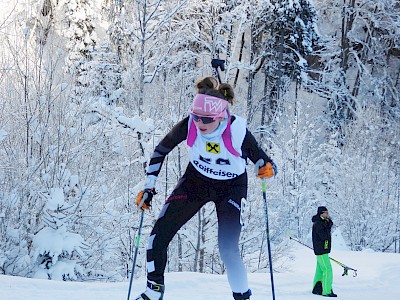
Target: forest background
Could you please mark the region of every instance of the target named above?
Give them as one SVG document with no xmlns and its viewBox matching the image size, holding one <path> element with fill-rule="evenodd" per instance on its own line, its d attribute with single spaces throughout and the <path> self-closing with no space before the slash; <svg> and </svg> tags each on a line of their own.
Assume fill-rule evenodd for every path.
<svg viewBox="0 0 400 300">
<path fill-rule="evenodd" d="M 377 251 L 400 252 L 400 3 L 395 0 L 358 1 L 354 0 L 202 0 L 95 0 L 2 0 L 0 18 L 0 274 L 67 280 L 119 280 L 129 277 L 139 218 L 134 199 L 143 186 L 146 166 L 154 147 L 175 123 L 186 116 L 194 94 L 193 82 L 204 76 L 212 75 L 211 58 L 225 59 L 225 69 L 220 71 L 221 80 L 235 86 L 236 98 L 232 111 L 247 118 L 248 126 L 278 166 L 279 173 L 267 186 L 270 233 L 274 261 L 290 256 L 288 233 L 304 241 L 310 241 L 311 218 L 319 205 L 326 205 L 347 245 L 352 250 L 359 251 L 368 248 Z M 223 274 L 225 269 L 219 258 L 216 240 L 216 216 L 212 205 L 206 205 L 176 236 L 170 245 L 167 271 L 190 271 Z M 240 247 L 245 264 L 250 272 L 267 271 L 265 219 L 260 183 L 249 164 L 249 192 Z M 136 275 L 144 276 L 147 236 L 165 200 L 187 165 L 186 146 L 182 144 L 170 153 L 159 176 L 153 208 L 145 217 Z M 278 270 L 284 266 L 278 263 L 273 266 Z"/>
</svg>

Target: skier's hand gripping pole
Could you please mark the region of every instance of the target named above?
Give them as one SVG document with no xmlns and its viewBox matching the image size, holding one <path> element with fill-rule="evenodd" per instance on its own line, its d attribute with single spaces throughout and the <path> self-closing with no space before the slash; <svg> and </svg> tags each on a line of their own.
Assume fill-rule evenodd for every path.
<svg viewBox="0 0 400 300">
<path fill-rule="evenodd" d="M 261 178 L 261 179 L 268 178 L 268 179 L 273 177 L 276 176 L 277 172 L 277 168 L 274 162 L 270 161 L 271 162 L 264 163 L 264 161 L 263 159 L 259 159 L 255 164 L 255 169 L 256 177 Z"/>
<path fill-rule="evenodd" d="M 157 194 L 154 188 L 149 189 L 147 188 L 140 192 L 139 192 L 136 198 L 136 204 L 140 210 L 149 210 L 151 207 L 151 203 L 153 196 Z"/>
</svg>

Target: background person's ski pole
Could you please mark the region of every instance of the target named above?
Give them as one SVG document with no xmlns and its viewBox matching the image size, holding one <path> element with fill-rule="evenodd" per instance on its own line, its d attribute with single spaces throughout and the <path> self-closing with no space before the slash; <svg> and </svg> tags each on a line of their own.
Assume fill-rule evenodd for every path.
<svg viewBox="0 0 400 300">
<path fill-rule="evenodd" d="M 302 245 L 312 250 L 313 250 L 313 248 L 302 242 L 290 236 L 289 238 L 292 240 L 293 240 Z"/>
<path fill-rule="evenodd" d="M 350 267 L 338 261 L 337 260 L 330 257 L 329 256 L 330 260 L 331 260 L 342 267 L 343 267 L 344 270 L 342 276 L 348 275 L 348 270 L 352 270 L 354 272 L 353 277 L 356 277 L 357 275 L 357 270 Z M 302 242 L 290 236 L 290 239 L 295 241 L 300 244 L 312 250 L 313 250 L 313 248 Z"/>
<path fill-rule="evenodd" d="M 275 300 L 275 296 L 274 283 L 273 276 L 272 259 L 270 241 L 269 229 L 268 210 L 267 200 L 266 193 L 266 180 L 264 177 L 262 180 L 262 188 L 264 204 L 265 214 L 266 230 L 267 242 L 268 250 L 269 264 L 271 283 L 271 287 L 273 300 Z"/>
<path fill-rule="evenodd" d="M 135 246 L 135 250 L 132 268 L 130 279 L 130 282 L 128 292 L 127 300 L 129 300 L 132 286 L 132 282 L 133 280 L 135 267 L 137 258 L 140 241 L 142 225 L 143 223 L 144 213 L 144 209 L 141 210 L 140 222 L 137 234 L 136 242 Z"/>
<path fill-rule="evenodd" d="M 347 266 L 344 264 L 330 257 L 331 260 L 342 267 L 343 267 L 344 270 L 342 276 L 348 275 L 348 270 L 352 270 L 354 273 L 353 272 L 353 277 L 356 277 L 357 275 L 357 270 Z"/>
</svg>

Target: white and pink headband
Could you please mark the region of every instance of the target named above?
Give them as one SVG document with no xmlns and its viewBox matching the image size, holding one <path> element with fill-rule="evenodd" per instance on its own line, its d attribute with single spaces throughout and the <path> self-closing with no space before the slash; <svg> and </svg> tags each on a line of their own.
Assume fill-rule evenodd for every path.
<svg viewBox="0 0 400 300">
<path fill-rule="evenodd" d="M 194 110 L 200 110 L 205 113 L 204 114 L 205 116 L 209 116 L 214 118 L 221 117 L 226 117 L 226 112 L 228 104 L 228 101 L 225 100 L 217 97 L 203 94 L 197 94 L 194 98 L 194 100 L 190 111 L 192 114 Z"/>
</svg>

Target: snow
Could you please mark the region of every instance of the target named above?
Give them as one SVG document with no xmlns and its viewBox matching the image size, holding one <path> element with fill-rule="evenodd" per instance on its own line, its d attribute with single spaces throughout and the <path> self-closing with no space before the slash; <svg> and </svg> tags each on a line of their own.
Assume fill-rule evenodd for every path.
<svg viewBox="0 0 400 300">
<path fill-rule="evenodd" d="M 143 133 L 144 132 L 150 132 L 153 128 L 153 121 L 150 119 L 145 120 L 147 121 L 142 121 L 141 117 L 135 116 L 133 118 L 129 118 L 124 116 L 118 116 L 117 119 L 120 123 L 125 124 L 127 127 L 134 128 L 138 131 Z"/>
<path fill-rule="evenodd" d="M 357 270 L 358 275 L 353 278 L 353 272 L 349 271 L 349 276 L 342 276 L 343 268 L 332 262 L 334 277 L 333 287 L 340 300 L 375 300 L 384 295 L 388 299 L 397 299 L 400 292 L 400 255 L 392 253 L 382 253 L 368 251 L 358 252 L 332 249 L 331 257 Z M 118 282 L 68 282 L 7 276 L 1 275 L 0 280 L 0 300 L 45 300 L 49 299 L 66 300 L 120 300 L 127 299 L 129 280 Z M 274 272 L 275 294 L 277 300 L 296 300 L 325 299 L 320 296 L 312 295 L 311 288 L 315 265 L 315 256 L 311 250 L 294 242 L 289 244 L 294 255 L 293 261 L 288 262 L 284 271 Z M 190 294 L 191 300 L 202 300 L 206 299 L 219 300 L 233 299 L 227 280 L 226 275 L 218 275 L 182 272 L 184 273 L 166 273 L 166 293 L 163 299 L 168 300 L 186 299 Z M 272 299 L 269 273 L 250 273 L 249 278 L 249 283 L 253 293 L 251 300 Z M 133 281 L 131 299 L 143 291 L 146 278 L 140 278 Z"/>
<path fill-rule="evenodd" d="M 56 263 L 59 255 L 63 252 L 71 253 L 75 250 L 79 250 L 78 244 L 79 245 L 84 242 L 80 235 L 69 232 L 66 232 L 65 227 L 61 227 L 60 229 L 53 229 L 49 227 L 45 227 L 40 231 L 36 234 L 33 240 L 33 247 L 35 248 L 35 252 L 34 257 L 47 253 L 52 257 L 53 263 Z"/>
<path fill-rule="evenodd" d="M 0 130 L 0 142 L 5 139 L 8 134 L 5 130 L 1 129 Z"/>
<path fill-rule="evenodd" d="M 64 204 L 65 204 L 64 197 L 64 193 L 62 189 L 60 188 L 51 188 L 50 191 L 50 196 L 45 206 L 48 209 L 52 210 L 56 210 Z"/>
</svg>

